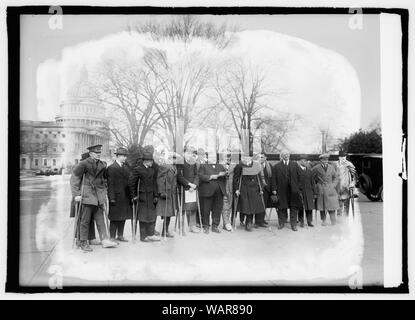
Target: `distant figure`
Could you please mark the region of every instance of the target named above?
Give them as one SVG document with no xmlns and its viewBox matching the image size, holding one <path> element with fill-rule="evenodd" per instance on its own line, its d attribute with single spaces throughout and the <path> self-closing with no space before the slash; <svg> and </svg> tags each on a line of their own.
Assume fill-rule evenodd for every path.
<svg viewBox="0 0 415 320">
<path fill-rule="evenodd" d="M 320 163 L 313 167 L 313 178 L 316 185 L 317 193 L 317 203 L 316 207 L 320 212 L 323 227 L 326 226 L 326 211 L 328 211 L 330 216 L 331 224 L 334 225 L 336 224 L 336 220 L 335 211 L 339 209 L 339 201 L 338 194 L 336 190 L 338 182 L 338 175 L 336 170 L 334 166 L 329 163 L 329 154 L 325 153 L 325 154 L 320 155 Z"/>
<path fill-rule="evenodd" d="M 108 167 L 107 172 L 108 194 L 109 204 L 110 236 L 112 241 L 128 242 L 123 235 L 125 223 L 126 220 L 132 219 L 132 211 L 130 195 L 128 184 L 128 181 L 130 173 L 130 168 L 126 162 L 128 151 L 124 148 L 118 148 L 115 153 L 116 157 L 115 161 Z"/>
</svg>

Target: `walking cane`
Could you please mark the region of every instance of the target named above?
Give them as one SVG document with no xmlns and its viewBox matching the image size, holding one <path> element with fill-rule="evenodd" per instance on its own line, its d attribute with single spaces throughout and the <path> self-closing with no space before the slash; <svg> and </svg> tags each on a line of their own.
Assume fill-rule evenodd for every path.
<svg viewBox="0 0 415 320">
<path fill-rule="evenodd" d="M 167 222 L 166 224 L 167 210 L 168 197 L 167 192 L 167 178 L 166 176 L 165 183 L 165 196 L 166 194 L 165 205 L 164 215 L 163 226 L 163 232 L 164 240 L 166 240 L 166 236 L 167 232 L 166 228 Z M 172 205 L 174 200 L 172 196 Z"/>
<path fill-rule="evenodd" d="M 241 186 L 242 176 L 242 171 L 241 174 L 239 182 L 238 191 L 239 191 L 236 197 L 235 198 L 234 204 L 233 217 L 233 229 L 237 228 L 236 227 L 237 209 L 237 207 L 239 200 Z"/>
<path fill-rule="evenodd" d="M 135 205 L 133 201 L 133 221 L 132 232 L 133 242 L 136 242 L 136 238 L 137 222 L 137 218 L 139 202 L 139 198 L 140 184 L 141 180 L 139 178 L 137 185 L 137 202 Z"/>
<path fill-rule="evenodd" d="M 262 187 L 260 183 L 260 181 L 258 175 L 257 176 L 257 181 L 259 186 L 261 198 L 264 209 L 265 214 L 266 212 L 266 208 L 263 196 L 263 192 Z"/>
<path fill-rule="evenodd" d="M 352 208 L 353 220 L 355 219 L 354 203 L 354 192 L 353 187 L 349 189 L 350 198 L 350 202 L 352 203 L 350 203 Z"/>
<path fill-rule="evenodd" d="M 131 220 L 131 226 L 132 238 L 133 242 L 135 241 L 134 232 L 134 226 L 135 218 L 134 220 L 136 209 L 136 205 L 134 201 L 133 200 L 132 206 L 133 210 Z"/>
<path fill-rule="evenodd" d="M 106 227 L 107 236 L 110 236 L 109 229 L 109 220 L 108 216 L 109 208 L 109 201 L 107 195 L 106 198 L 104 205 L 104 213 L 103 211 L 105 227 Z"/>
<path fill-rule="evenodd" d="M 182 198 L 180 198 L 180 204 L 179 202 L 180 210 L 179 212 L 181 216 L 182 230 L 182 236 L 184 236 L 186 235 L 185 230 L 185 222 L 186 216 L 185 211 L 183 214 L 183 202 L 184 202 Z M 183 187 L 182 185 L 181 190 L 183 193 Z"/>
<path fill-rule="evenodd" d="M 79 242 L 80 234 L 79 226 L 80 220 L 81 210 L 82 204 L 82 200 L 84 189 L 84 179 L 85 175 L 84 173 L 82 177 L 81 192 L 81 201 L 80 199 L 79 203 L 75 203 L 76 206 L 75 211 L 75 215 L 74 232 L 73 236 L 72 249 L 74 249 L 75 243 L 75 239 L 78 243 Z"/>
</svg>

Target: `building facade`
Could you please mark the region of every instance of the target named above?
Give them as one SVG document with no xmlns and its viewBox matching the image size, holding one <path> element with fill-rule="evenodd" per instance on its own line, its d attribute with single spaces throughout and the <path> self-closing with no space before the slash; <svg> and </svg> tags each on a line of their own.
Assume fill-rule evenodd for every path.
<svg viewBox="0 0 415 320">
<path fill-rule="evenodd" d="M 59 114 L 55 117 L 55 121 L 36 121 L 22 120 L 20 124 L 20 170 L 27 170 L 44 171 L 48 170 L 57 171 L 65 170 L 69 171 L 73 166 L 79 162 L 81 155 L 87 151 L 87 147 L 97 144 L 103 144 L 102 159 L 111 159 L 109 122 L 104 105 L 98 104 L 94 96 L 93 88 L 89 82 L 87 70 L 83 66 L 79 81 L 67 92 L 66 99 L 59 105 Z"/>
</svg>

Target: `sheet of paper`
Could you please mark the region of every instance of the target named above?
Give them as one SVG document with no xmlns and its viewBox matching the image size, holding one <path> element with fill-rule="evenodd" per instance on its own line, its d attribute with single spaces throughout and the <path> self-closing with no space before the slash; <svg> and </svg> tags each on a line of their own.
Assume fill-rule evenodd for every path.
<svg viewBox="0 0 415 320">
<path fill-rule="evenodd" d="M 185 203 L 189 203 L 196 202 L 196 192 L 194 189 L 193 191 L 189 190 L 187 191 L 185 191 Z"/>
</svg>

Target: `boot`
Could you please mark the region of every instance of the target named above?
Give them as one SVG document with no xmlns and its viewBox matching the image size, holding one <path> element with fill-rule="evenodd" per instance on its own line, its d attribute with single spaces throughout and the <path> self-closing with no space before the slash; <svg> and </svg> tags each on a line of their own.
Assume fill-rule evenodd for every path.
<svg viewBox="0 0 415 320">
<path fill-rule="evenodd" d="M 251 232 L 252 230 L 252 223 L 248 222 L 247 222 L 245 227 L 246 231 L 247 231 Z"/>
<path fill-rule="evenodd" d="M 81 241 L 80 242 L 80 246 L 81 250 L 85 252 L 89 252 L 93 251 L 91 247 L 89 246 L 88 241 L 84 240 L 83 240 Z"/>
</svg>

